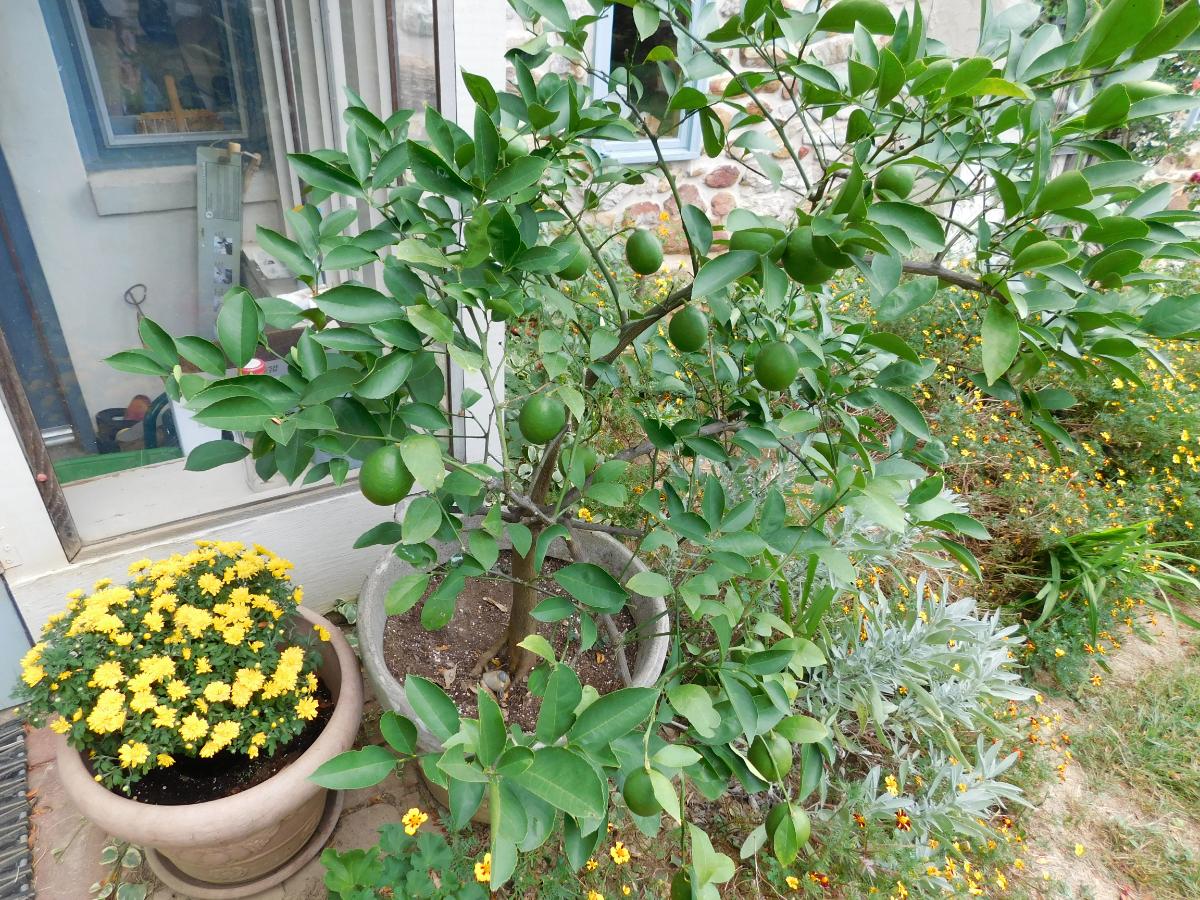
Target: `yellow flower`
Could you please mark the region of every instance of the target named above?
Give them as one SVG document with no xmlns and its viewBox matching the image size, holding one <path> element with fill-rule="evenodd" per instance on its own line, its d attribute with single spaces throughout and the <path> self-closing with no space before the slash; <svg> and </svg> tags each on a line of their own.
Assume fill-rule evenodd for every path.
<svg viewBox="0 0 1200 900">
<path fill-rule="evenodd" d="M 118 756 L 121 767 L 131 769 L 141 766 L 149 757 L 149 748 L 143 742 L 127 742 L 118 749 Z"/>
<path fill-rule="evenodd" d="M 798 877 L 790 875 L 785 878 L 788 888 L 794 891 L 799 889 L 801 883 Z"/>
<path fill-rule="evenodd" d="M 207 674 L 212 672 L 212 667 L 208 657 L 198 657 L 195 661 L 195 671 L 199 674 Z"/>
<path fill-rule="evenodd" d="M 594 890 L 589 890 L 587 897 L 587 900 L 604 900 L 603 895 L 598 892 Z"/>
<path fill-rule="evenodd" d="M 59 734 L 64 734 L 70 731 L 72 725 L 66 719 L 61 716 L 52 721 L 49 727 L 55 732 Z"/>
<path fill-rule="evenodd" d="M 100 664 L 94 671 L 92 678 L 96 685 L 102 688 L 114 688 L 123 681 L 125 677 L 120 662 L 114 660 L 110 660 Z"/>
<path fill-rule="evenodd" d="M 314 628 L 320 640 L 324 642 L 330 641 L 331 637 L 329 631 L 320 624 L 315 624 Z"/>
<path fill-rule="evenodd" d="M 1082 843 L 1076 843 L 1074 850 L 1076 856 L 1082 857 L 1086 853 L 1086 849 Z"/>
<path fill-rule="evenodd" d="M 223 581 L 212 573 L 206 573 L 197 578 L 197 585 L 202 592 L 212 596 L 219 594 L 223 586 Z"/>
<path fill-rule="evenodd" d="M 169 698 L 174 701 L 180 700 L 186 697 L 190 694 L 190 688 L 186 683 L 178 679 L 172 679 L 166 686 L 167 693 Z"/>
<path fill-rule="evenodd" d="M 37 665 L 31 665 L 24 668 L 22 672 L 22 679 L 28 687 L 32 687 L 37 685 L 45 677 L 46 673 L 44 667 Z"/>
<path fill-rule="evenodd" d="M 295 709 L 298 717 L 307 721 L 315 718 L 318 711 L 318 706 L 316 700 L 310 697 L 303 697 L 297 703 Z"/>
<path fill-rule="evenodd" d="M 616 865 L 623 865 L 629 862 L 630 858 L 630 852 L 621 841 L 616 841 L 610 849 L 610 855 Z"/>
<path fill-rule="evenodd" d="M 154 727 L 162 727 L 171 728 L 175 727 L 177 719 L 177 710 L 171 707 L 159 705 L 155 709 L 155 717 L 153 723 Z"/>
<path fill-rule="evenodd" d="M 156 758 L 156 762 L 158 766 L 164 768 L 172 766 L 175 762 L 173 757 L 171 755 L 164 753 L 159 753 Z"/>
<path fill-rule="evenodd" d="M 126 714 L 124 707 L 125 697 L 123 692 L 117 690 L 109 689 L 102 692 L 87 719 L 89 729 L 98 734 L 110 733 L 118 730 L 125 724 Z"/>
<path fill-rule="evenodd" d="M 156 708 L 158 704 L 154 696 L 149 692 L 137 692 L 130 698 L 129 705 L 134 712 L 141 713 Z"/>
<path fill-rule="evenodd" d="M 213 703 L 222 702 L 229 699 L 231 692 L 231 688 L 229 684 L 224 682 L 215 681 L 206 685 L 203 692 L 206 700 Z"/>
<path fill-rule="evenodd" d="M 402 822 L 406 834 L 411 836 L 416 834 L 422 824 L 428 820 L 429 816 L 414 806 L 408 810 L 402 818 Z"/>
<path fill-rule="evenodd" d="M 486 883 L 490 881 L 491 877 L 491 864 L 492 858 L 490 852 L 484 854 L 482 861 L 474 863 L 474 873 L 477 882 Z"/>
<path fill-rule="evenodd" d="M 580 507 L 577 514 L 579 519 L 586 522 L 592 522 L 594 517 L 591 511 L 586 507 Z"/>
<path fill-rule="evenodd" d="M 204 736 L 208 733 L 209 727 L 207 722 L 199 717 L 194 712 L 184 718 L 179 728 L 179 734 L 186 741 L 194 741 Z"/>
<path fill-rule="evenodd" d="M 593 871 L 598 867 L 598 863 L 595 859 L 589 858 L 586 863 L 586 868 L 589 872 Z"/>
</svg>

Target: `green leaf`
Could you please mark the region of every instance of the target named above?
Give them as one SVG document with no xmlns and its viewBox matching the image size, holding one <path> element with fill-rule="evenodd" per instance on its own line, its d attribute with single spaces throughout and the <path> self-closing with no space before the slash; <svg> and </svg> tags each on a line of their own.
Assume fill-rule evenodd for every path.
<svg viewBox="0 0 1200 900">
<path fill-rule="evenodd" d="M 944 230 L 936 217 L 926 209 L 910 203 L 895 201 L 885 201 L 872 204 L 867 211 L 867 218 L 878 223 L 894 226 L 904 231 L 914 244 L 924 249 L 936 252 L 943 249 L 946 241 Z"/>
<path fill-rule="evenodd" d="M 394 769 L 398 759 L 390 752 L 380 745 L 369 745 L 361 749 L 343 752 L 322 764 L 309 776 L 310 780 L 326 788 L 334 790 L 354 790 L 369 787 L 379 783 Z"/>
<path fill-rule="evenodd" d="M 607 789 L 591 765 L 567 749 L 556 747 L 543 747 L 535 750 L 532 764 L 522 772 L 509 776 L 516 784 L 570 816 L 583 819 L 599 819 L 605 814 Z"/>
<path fill-rule="evenodd" d="M 1093 131 L 1105 130 L 1123 123 L 1130 111 L 1130 97 L 1125 85 L 1117 83 L 1108 85 L 1094 97 L 1089 105 L 1084 122 L 1086 128 Z"/>
<path fill-rule="evenodd" d="M 1200 293 L 1186 296 L 1169 296 L 1160 300 L 1144 315 L 1139 324 L 1141 329 L 1157 337 L 1166 338 L 1173 338 L 1200 331 Z"/>
<path fill-rule="evenodd" d="M 439 687 L 424 677 L 409 674 L 405 679 L 404 689 L 406 698 L 420 721 L 438 740 L 444 743 L 458 731 L 460 726 L 460 717 L 457 707 L 451 698 Z"/>
<path fill-rule="evenodd" d="M 984 78 L 990 74 L 995 64 L 989 57 L 974 57 L 960 62 L 948 78 L 942 92 L 948 97 L 966 94 L 978 85 Z"/>
<path fill-rule="evenodd" d="M 261 312 L 248 292 L 244 288 L 236 287 L 226 293 L 217 316 L 216 328 L 219 341 L 226 355 L 235 366 L 242 366 L 252 358 L 258 346 L 263 320 Z"/>
<path fill-rule="evenodd" d="M 574 712 L 582 698 L 582 689 L 579 679 L 572 669 L 565 665 L 556 665 L 551 673 L 547 681 L 540 708 L 535 733 L 537 740 L 550 745 L 568 731 L 574 718 Z"/>
<path fill-rule="evenodd" d="M 357 269 L 380 260 L 376 254 L 364 248 L 351 243 L 347 243 L 335 247 L 326 254 L 322 260 L 322 268 L 326 271 L 333 271 Z"/>
<path fill-rule="evenodd" d="M 397 318 L 403 314 L 404 308 L 395 300 L 367 286 L 355 283 L 345 283 L 329 289 L 317 295 L 314 300 L 318 308 L 328 316 L 342 323 L 355 324 L 371 324 Z"/>
<path fill-rule="evenodd" d="M 465 202 L 474 199 L 474 189 L 458 173 L 454 168 L 430 148 L 411 140 L 407 144 L 410 163 L 414 179 L 420 187 L 434 195 L 446 195 Z"/>
<path fill-rule="evenodd" d="M 700 889 L 709 885 L 722 884 L 732 879 L 735 872 L 734 862 L 726 855 L 715 851 L 707 834 L 697 826 L 689 822 L 688 827 L 691 839 L 692 865 L 695 875 L 693 890 Z"/>
<path fill-rule="evenodd" d="M 413 326 L 426 335 L 443 344 L 449 344 L 453 341 L 454 335 L 453 323 L 443 314 L 429 306 L 416 305 L 408 308 L 408 317 Z"/>
<path fill-rule="evenodd" d="M 411 754 L 415 752 L 417 744 L 418 732 L 414 723 L 406 717 L 390 710 L 383 714 L 380 720 L 380 732 L 391 748 L 398 753 L 405 754 Z"/>
<path fill-rule="evenodd" d="M 487 184 L 487 192 L 490 199 L 502 200 L 537 183 L 543 175 L 548 164 L 546 159 L 534 156 L 518 157 L 510 164 L 499 171 Z"/>
<path fill-rule="evenodd" d="M 820 721 L 809 716 L 797 714 L 786 717 L 777 724 L 774 730 L 780 734 L 793 744 L 816 743 L 826 739 L 830 734 L 829 729 Z"/>
<path fill-rule="evenodd" d="M 720 715 L 715 710 L 712 699 L 704 688 L 695 684 L 682 684 L 668 690 L 667 695 L 673 708 L 688 719 L 702 737 L 713 737 L 721 721 Z"/>
<path fill-rule="evenodd" d="M 1180 4 L 1170 13 L 1161 19 L 1158 25 L 1138 43 L 1131 56 L 1131 62 L 1157 57 L 1174 49 L 1195 32 L 1200 25 L 1200 4 L 1187 2 Z"/>
<path fill-rule="evenodd" d="M 749 250 L 734 250 L 708 260 L 702 265 L 693 283 L 691 298 L 697 300 L 721 290 L 738 279 L 757 268 L 762 258 L 759 254 Z"/>
<path fill-rule="evenodd" d="M 408 377 L 413 367 L 413 354 L 403 350 L 394 350 L 393 352 L 378 358 L 368 375 L 355 385 L 355 391 L 358 396 L 370 399 L 385 399 L 395 394 Z"/>
<path fill-rule="evenodd" d="M 415 573 L 401 576 L 391 585 L 385 599 L 385 610 L 388 616 L 401 615 L 409 610 L 419 601 L 426 591 L 430 578 L 429 574 Z"/>
<path fill-rule="evenodd" d="M 1056 265 L 1065 261 L 1069 258 L 1069 253 L 1060 245 L 1054 241 L 1046 240 L 1032 243 L 1019 252 L 1011 264 L 1011 268 L 1015 271 L 1026 271 Z"/>
<path fill-rule="evenodd" d="M 628 733 L 647 718 L 653 710 L 659 694 L 658 690 L 642 687 L 629 687 L 605 694 L 583 710 L 567 735 L 569 742 L 581 745 L 607 745 Z"/>
<path fill-rule="evenodd" d="M 1092 191 L 1087 180 L 1079 170 L 1071 170 L 1061 174 L 1047 183 L 1038 197 L 1036 208 L 1038 212 L 1059 210 L 1084 205 L 1093 199 Z"/>
<path fill-rule="evenodd" d="M 273 257 L 288 268 L 295 275 L 310 278 L 316 276 L 316 269 L 313 263 L 298 244 L 275 231 L 260 225 L 256 231 L 258 243 Z"/>
<path fill-rule="evenodd" d="M 440 504 L 430 496 L 421 496 L 412 500 L 405 513 L 402 526 L 403 534 L 403 543 L 410 545 L 423 543 L 436 534 L 442 524 L 442 509 Z"/>
<path fill-rule="evenodd" d="M 226 358 L 222 351 L 212 342 L 196 336 L 183 336 L 175 339 L 175 343 L 180 355 L 206 373 L 223 377 L 226 373 Z"/>
<path fill-rule="evenodd" d="M 214 402 L 194 414 L 195 420 L 201 424 L 222 430 L 241 431 L 260 431 L 267 420 L 275 416 L 275 410 L 268 404 L 257 397 L 243 396 L 233 396 Z"/>
<path fill-rule="evenodd" d="M 1110 0 L 1091 23 L 1082 38 L 1085 48 L 1080 64 L 1082 68 L 1099 67 L 1114 60 L 1127 49 L 1138 43 L 1152 31 L 1161 18 L 1164 0 Z"/>
<path fill-rule="evenodd" d="M 589 607 L 605 613 L 616 613 L 624 606 L 629 594 L 607 571 L 592 563 L 572 563 L 553 574 L 554 580 L 577 600 Z"/>
<path fill-rule="evenodd" d="M 365 197 L 362 187 L 351 175 L 315 156 L 307 154 L 288 154 L 288 158 L 299 177 L 314 187 L 334 193 L 361 198 Z"/>
<path fill-rule="evenodd" d="M 517 644 L 552 664 L 556 664 L 556 659 L 553 647 L 547 639 L 539 634 L 530 634 Z"/>
<path fill-rule="evenodd" d="M 393 257 L 401 261 L 414 265 L 443 269 L 451 267 L 451 263 L 441 250 L 419 239 L 412 238 L 398 241 L 391 248 L 391 253 Z"/>
<path fill-rule="evenodd" d="M 856 24 L 861 24 L 870 33 L 882 35 L 892 35 L 895 29 L 895 21 L 889 8 L 879 0 L 839 0 L 828 9 L 817 23 L 816 30 L 850 34 L 854 32 Z"/>
<path fill-rule="evenodd" d="M 637 573 L 626 582 L 626 588 L 631 592 L 648 597 L 660 597 L 669 596 L 672 591 L 672 586 L 669 580 L 660 574 L 646 570 Z"/>
<path fill-rule="evenodd" d="M 919 439 L 928 440 L 932 438 L 923 415 L 913 401 L 897 393 L 877 387 L 870 387 L 866 392 L 872 400 L 893 418 L 900 427 Z"/>
<path fill-rule="evenodd" d="M 1000 300 L 993 298 L 985 315 L 982 327 L 982 355 L 985 376 L 989 385 L 994 384 L 1008 369 L 1015 359 L 1021 343 L 1020 331 L 1018 321 L 1010 309 Z"/>
<path fill-rule="evenodd" d="M 152 320 L 147 317 L 142 317 L 138 324 L 139 334 L 149 353 L 167 369 L 172 369 L 178 361 L 179 355 L 174 339 L 164 330 Z"/>
<path fill-rule="evenodd" d="M 428 491 L 436 491 L 441 488 L 446 476 L 441 443 L 435 437 L 425 434 L 414 434 L 404 438 L 400 445 L 402 459 L 418 484 Z"/>
<path fill-rule="evenodd" d="M 921 276 L 904 282 L 889 293 L 879 305 L 879 319 L 887 321 L 893 321 L 901 319 L 932 300 L 937 290 L 938 280 L 933 276 Z"/>
<path fill-rule="evenodd" d="M 481 688 L 477 692 L 477 705 L 479 717 L 479 734 L 477 748 L 477 758 L 483 766 L 490 767 L 497 761 L 507 742 L 507 730 L 502 712 L 491 693 Z"/>
<path fill-rule="evenodd" d="M 206 471 L 219 466 L 240 460 L 250 454 L 250 448 L 240 443 L 229 440 L 216 440 L 203 443 L 194 448 L 188 455 L 184 470 L 191 471 Z"/>
</svg>

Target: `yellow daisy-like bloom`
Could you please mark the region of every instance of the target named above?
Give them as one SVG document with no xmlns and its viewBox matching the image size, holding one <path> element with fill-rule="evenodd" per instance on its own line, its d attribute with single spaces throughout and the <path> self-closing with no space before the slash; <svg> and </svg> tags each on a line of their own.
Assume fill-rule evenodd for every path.
<svg viewBox="0 0 1200 900">
<path fill-rule="evenodd" d="M 215 596 L 220 593 L 223 583 L 221 579 L 211 573 L 206 573 L 197 578 L 197 586 L 203 592 L 211 596 Z"/>
<path fill-rule="evenodd" d="M 229 699 L 231 694 L 231 686 L 224 682 L 211 682 L 205 686 L 203 694 L 206 700 L 213 703 L 219 702 L 223 702 Z"/>
<path fill-rule="evenodd" d="M 184 718 L 179 728 L 179 734 L 186 741 L 193 741 L 205 736 L 209 732 L 209 727 L 207 722 L 199 717 L 193 712 Z"/>
<path fill-rule="evenodd" d="M 136 768 L 142 765 L 149 757 L 149 749 L 147 745 L 141 742 L 127 742 L 118 749 L 118 757 L 121 767 L 129 769 Z"/>
<path fill-rule="evenodd" d="M 156 727 L 174 728 L 177 721 L 177 710 L 172 707 L 159 705 L 155 710 L 155 716 L 153 724 Z"/>
<path fill-rule="evenodd" d="M 298 717 L 307 721 L 315 718 L 318 711 L 318 706 L 316 700 L 310 697 L 303 697 L 296 704 L 296 713 Z"/>
<path fill-rule="evenodd" d="M 49 726 L 53 731 L 59 734 L 65 734 L 71 730 L 71 723 L 64 718 L 60 716 L 52 721 Z"/>
<path fill-rule="evenodd" d="M 790 875 L 785 878 L 788 888 L 794 891 L 799 890 L 801 882 L 799 878 L 795 876 Z"/>
<path fill-rule="evenodd" d="M 616 841 L 609 851 L 611 857 L 615 864 L 620 865 L 627 864 L 630 860 L 630 853 L 627 847 L 620 841 Z"/>
<path fill-rule="evenodd" d="M 208 657 L 198 657 L 195 661 L 195 671 L 199 674 L 207 674 L 212 672 L 212 667 Z"/>
<path fill-rule="evenodd" d="M 402 822 L 406 834 L 411 836 L 416 834 L 422 824 L 428 820 L 429 816 L 418 808 L 414 807 L 408 810 L 402 818 Z"/>
<path fill-rule="evenodd" d="M 587 897 L 587 900 L 604 900 L 603 895 L 598 892 L 594 890 L 589 890 Z"/>
<path fill-rule="evenodd" d="M 477 882 L 486 883 L 490 881 L 491 877 L 491 867 L 492 857 L 490 852 L 484 854 L 482 861 L 474 863 L 474 873 Z"/>
<path fill-rule="evenodd" d="M 190 688 L 186 683 L 178 679 L 174 679 L 167 683 L 166 688 L 168 696 L 171 700 L 176 701 L 180 700 L 186 697 L 190 694 Z"/>
<path fill-rule="evenodd" d="M 137 692 L 130 698 L 129 705 L 130 709 L 137 713 L 142 713 L 156 708 L 158 704 L 153 694 L 146 692 Z"/>
<path fill-rule="evenodd" d="M 598 868 L 598 863 L 595 859 L 589 858 L 585 865 L 587 871 L 591 872 Z"/>
<path fill-rule="evenodd" d="M 118 730 L 123 727 L 126 718 L 125 703 L 125 695 L 121 691 L 108 689 L 101 694 L 87 719 L 87 723 L 90 730 L 98 734 L 110 733 Z"/>
<path fill-rule="evenodd" d="M 124 680 L 125 676 L 119 661 L 111 660 L 99 664 L 93 672 L 92 681 L 101 688 L 114 688 Z"/>
<path fill-rule="evenodd" d="M 320 640 L 324 642 L 330 641 L 331 637 L 329 631 L 320 624 L 317 624 L 313 626 Z"/>
<path fill-rule="evenodd" d="M 39 665 L 31 665 L 25 667 L 22 672 L 22 680 L 30 687 L 35 686 L 45 678 L 46 672 L 43 666 Z"/>
<path fill-rule="evenodd" d="M 176 760 L 170 755 L 165 753 L 161 753 L 156 756 L 156 763 L 159 767 L 166 768 L 172 766 Z"/>
</svg>

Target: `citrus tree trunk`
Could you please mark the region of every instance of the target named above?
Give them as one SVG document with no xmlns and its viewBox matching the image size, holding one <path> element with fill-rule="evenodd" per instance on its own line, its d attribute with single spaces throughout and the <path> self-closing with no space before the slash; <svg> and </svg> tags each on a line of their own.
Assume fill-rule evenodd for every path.
<svg viewBox="0 0 1200 900">
<path fill-rule="evenodd" d="M 533 619 L 531 612 L 536 603 L 536 592 L 534 588 L 534 574 L 533 555 L 539 529 L 531 528 L 533 539 L 527 555 L 519 555 L 516 550 L 512 550 L 512 598 L 507 635 L 507 652 L 508 668 L 514 679 L 524 678 L 533 667 L 535 660 L 534 655 L 519 645 L 527 636 L 537 632 L 537 622 Z"/>
</svg>

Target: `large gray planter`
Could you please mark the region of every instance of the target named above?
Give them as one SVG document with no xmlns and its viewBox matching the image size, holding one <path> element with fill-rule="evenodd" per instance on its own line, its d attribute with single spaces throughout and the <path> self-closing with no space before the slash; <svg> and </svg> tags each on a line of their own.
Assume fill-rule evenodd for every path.
<svg viewBox="0 0 1200 900">
<path fill-rule="evenodd" d="M 423 753 L 441 751 L 441 742 L 424 729 L 406 698 L 402 681 L 391 674 L 384 657 L 383 643 L 386 620 L 385 600 L 388 590 L 397 578 L 417 570 L 389 552 L 380 561 L 368 576 L 359 599 L 357 630 L 360 654 L 369 682 L 381 704 L 415 721 L 418 728 L 418 746 Z M 629 611 L 643 636 L 639 642 L 636 659 L 630 670 L 633 686 L 651 686 L 657 680 L 664 666 L 670 643 L 667 609 L 663 599 L 631 594 Z M 572 532 L 574 545 L 580 560 L 601 566 L 623 582 L 647 568 L 623 544 L 606 534 L 580 530 Z M 433 543 L 441 564 L 462 551 L 458 543 Z M 548 557 L 575 561 L 561 537 L 550 545 Z M 464 521 L 464 530 L 476 527 L 481 520 L 477 517 Z M 498 541 L 501 550 L 512 549 L 506 535 Z"/>
</svg>

